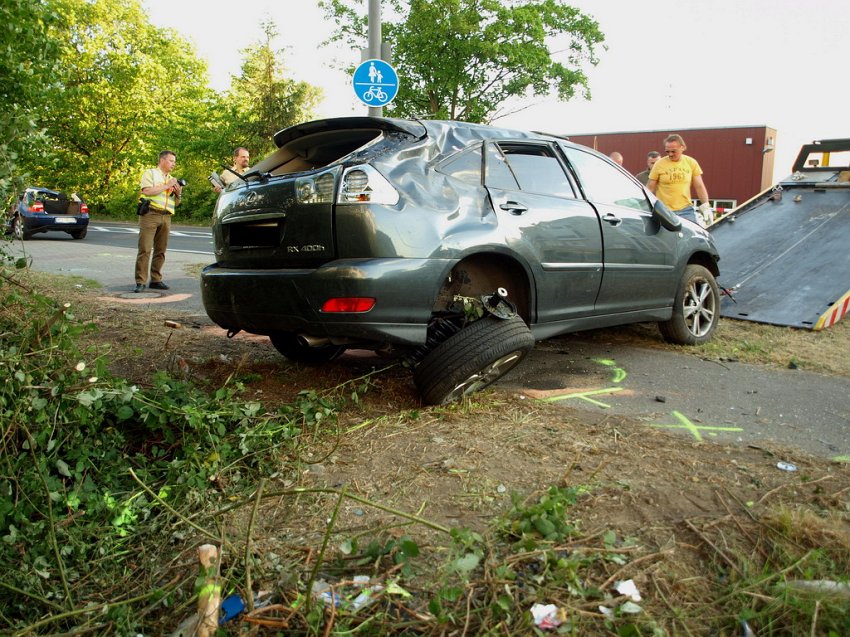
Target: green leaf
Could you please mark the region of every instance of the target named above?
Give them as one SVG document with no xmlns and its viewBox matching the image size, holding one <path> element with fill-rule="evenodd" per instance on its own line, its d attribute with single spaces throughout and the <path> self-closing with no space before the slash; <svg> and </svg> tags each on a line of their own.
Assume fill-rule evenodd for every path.
<svg viewBox="0 0 850 637">
<path fill-rule="evenodd" d="M 133 408 L 126 404 L 120 406 L 116 412 L 116 417 L 119 422 L 127 420 L 133 416 L 135 412 L 134 412 Z"/>
<path fill-rule="evenodd" d="M 549 520 L 545 518 L 538 518 L 534 520 L 534 527 L 543 537 L 548 537 L 555 532 L 556 528 L 554 524 Z"/>
<path fill-rule="evenodd" d="M 400 586 L 394 580 L 386 584 L 384 591 L 386 594 L 399 595 L 405 598 L 409 598 L 413 596 L 406 590 Z"/>
<path fill-rule="evenodd" d="M 473 571 L 478 565 L 480 561 L 480 557 L 472 553 L 467 553 L 466 555 L 451 562 L 450 569 L 458 572 L 463 575 L 467 575 Z"/>
</svg>

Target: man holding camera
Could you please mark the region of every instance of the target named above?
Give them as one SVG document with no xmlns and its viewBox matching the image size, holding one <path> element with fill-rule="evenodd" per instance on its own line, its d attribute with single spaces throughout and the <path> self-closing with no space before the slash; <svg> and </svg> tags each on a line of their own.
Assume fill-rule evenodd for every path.
<svg viewBox="0 0 850 637">
<path fill-rule="evenodd" d="M 139 229 L 138 250 L 135 268 L 135 292 L 142 292 L 148 279 L 148 270 L 150 270 L 150 289 L 165 290 L 170 289 L 162 280 L 162 268 L 168 243 L 172 215 L 180 201 L 182 188 L 187 182 L 169 176 L 176 163 L 176 154 L 169 150 L 163 150 L 160 154 L 157 167 L 145 171 L 142 176 L 140 186 L 142 198 L 149 201 L 148 211 L 139 217 Z"/>
</svg>

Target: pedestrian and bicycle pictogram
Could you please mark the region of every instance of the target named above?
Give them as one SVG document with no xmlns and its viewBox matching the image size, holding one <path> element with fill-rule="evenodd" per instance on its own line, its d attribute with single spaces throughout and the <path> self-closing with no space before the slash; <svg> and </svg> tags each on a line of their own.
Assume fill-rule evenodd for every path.
<svg viewBox="0 0 850 637">
<path fill-rule="evenodd" d="M 355 70 L 353 77 L 353 87 L 356 95 L 361 102 L 368 106 L 377 107 L 385 106 L 392 102 L 398 93 L 399 81 L 396 71 L 389 63 L 379 59 L 369 59 L 360 64 Z"/>
</svg>

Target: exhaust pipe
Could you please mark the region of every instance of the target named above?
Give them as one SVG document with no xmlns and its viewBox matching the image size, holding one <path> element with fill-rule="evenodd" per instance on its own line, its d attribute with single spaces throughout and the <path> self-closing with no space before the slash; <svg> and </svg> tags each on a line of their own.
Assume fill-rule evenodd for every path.
<svg viewBox="0 0 850 637">
<path fill-rule="evenodd" d="M 333 344 L 330 339 L 326 337 L 316 337 L 304 334 L 299 334 L 297 337 L 300 342 L 304 345 L 308 347 L 320 347 L 325 346 Z"/>
</svg>

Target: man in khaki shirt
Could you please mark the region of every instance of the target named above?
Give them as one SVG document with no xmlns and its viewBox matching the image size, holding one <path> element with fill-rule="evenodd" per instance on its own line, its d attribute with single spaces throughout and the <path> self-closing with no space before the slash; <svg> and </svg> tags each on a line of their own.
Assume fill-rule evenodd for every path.
<svg viewBox="0 0 850 637">
<path fill-rule="evenodd" d="M 245 173 L 249 165 L 249 151 L 243 147 L 237 147 L 233 153 L 233 164 L 230 170 L 224 170 L 219 177 L 224 187 L 229 185 L 238 179 L 234 172 L 240 175 Z M 218 194 L 223 190 L 222 186 L 214 184 L 214 189 Z"/>
</svg>

